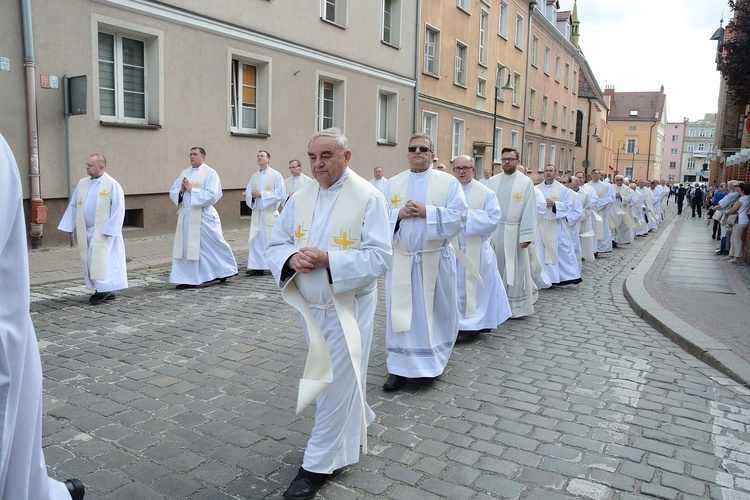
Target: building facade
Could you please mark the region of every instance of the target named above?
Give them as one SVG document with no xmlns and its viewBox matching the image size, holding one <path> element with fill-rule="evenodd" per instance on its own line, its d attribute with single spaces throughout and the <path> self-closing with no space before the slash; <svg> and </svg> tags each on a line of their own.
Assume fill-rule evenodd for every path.
<svg viewBox="0 0 750 500">
<path fill-rule="evenodd" d="M 709 165 L 715 156 L 714 149 L 714 142 L 716 130 L 716 113 L 707 113 L 702 120 L 684 122 L 684 135 L 680 176 L 680 182 L 704 182 L 709 180 Z"/>
<path fill-rule="evenodd" d="M 686 120 L 682 122 L 668 122 L 665 138 L 665 144 L 662 168 L 662 179 L 671 182 L 684 182 L 682 176 L 683 140 L 684 140 Z"/>
<path fill-rule="evenodd" d="M 406 140 L 417 126 L 415 120 L 416 82 L 415 75 L 417 3 L 392 0 L 357 2 L 350 0 L 284 0 L 251 2 L 182 0 L 151 1 L 147 0 L 20 0 L 9 3 L 0 19 L 4 40 L 0 78 L 0 128 L 19 161 L 22 179 L 38 173 L 25 188 L 25 199 L 43 195 L 44 210 L 32 209 L 32 242 L 50 244 L 68 242 L 68 236 L 55 229 L 67 204 L 70 188 L 83 175 L 86 156 L 97 151 L 108 158 L 108 172 L 121 183 L 126 193 L 126 237 L 170 233 L 176 224 L 175 208 L 166 193 L 179 172 L 188 166 L 188 150 L 195 145 L 207 149 L 207 163 L 220 173 L 225 197 L 216 205 L 227 228 L 249 224 L 242 191 L 255 170 L 258 149 L 271 152 L 271 165 L 287 177 L 289 159 L 304 159 L 308 137 L 316 131 L 333 125 L 343 129 L 351 141 L 353 168 L 369 180 L 374 165 L 382 165 L 389 176 L 404 162 Z M 86 75 L 85 115 L 70 116 L 66 133 L 65 76 Z M 33 56 L 32 76 L 24 67 L 24 59 Z M 26 36 L 34 53 L 23 50 Z M 27 85 L 34 102 L 27 107 Z M 28 16 L 21 7 L 29 4 Z"/>
<path fill-rule="evenodd" d="M 631 179 L 662 179 L 661 168 L 665 134 L 667 127 L 666 98 L 663 85 L 657 92 L 616 92 L 614 86 L 606 87 L 604 93 L 610 109 L 608 123 L 612 130 L 612 141 L 614 157 L 614 164 L 608 164 L 607 173 L 613 180 L 615 175 L 621 174 Z"/>
</svg>

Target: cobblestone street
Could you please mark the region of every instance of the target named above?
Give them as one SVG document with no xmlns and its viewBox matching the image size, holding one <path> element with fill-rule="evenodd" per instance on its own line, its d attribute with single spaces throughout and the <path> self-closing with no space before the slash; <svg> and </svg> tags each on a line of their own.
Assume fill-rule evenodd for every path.
<svg viewBox="0 0 750 500">
<path fill-rule="evenodd" d="M 652 235 L 585 265 L 582 285 L 541 291 L 535 316 L 503 323 L 497 332 L 457 344 L 446 372 L 430 386 L 409 385 L 393 394 L 381 390 L 385 377 L 383 282 L 368 381 L 368 401 L 378 417 L 369 430 L 370 454 L 323 487 L 319 499 L 479 499 L 483 498 L 628 500 L 646 497 L 673 499 L 750 499 L 750 391 L 687 353 L 635 315 L 622 294 L 623 282 L 657 237 Z M 177 292 L 167 281 L 168 267 L 130 274 L 130 285 L 114 302 L 91 308 L 87 302 L 89 292 L 77 281 L 32 287 L 32 316 L 37 330 L 44 371 L 44 451 L 51 473 L 58 478 L 79 477 L 87 486 L 87 499 L 278 499 L 298 469 L 311 427 L 314 405 L 298 416 L 294 413 L 297 386 L 306 352 L 296 312 L 283 302 L 271 276 L 248 278 L 243 273 L 221 285 Z"/>
</svg>

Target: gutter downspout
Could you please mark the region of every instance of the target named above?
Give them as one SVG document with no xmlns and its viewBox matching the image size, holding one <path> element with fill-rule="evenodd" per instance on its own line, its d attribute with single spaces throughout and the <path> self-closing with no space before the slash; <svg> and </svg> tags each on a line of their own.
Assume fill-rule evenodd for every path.
<svg viewBox="0 0 750 500">
<path fill-rule="evenodd" d="M 589 155 L 589 151 L 590 137 L 588 131 L 592 122 L 591 121 L 591 110 L 592 102 L 591 104 L 592 98 L 587 98 L 588 102 L 588 109 L 587 122 L 588 122 L 586 130 L 586 148 L 585 159 L 588 163 L 589 167 L 590 165 Z M 584 171 L 585 179 L 588 179 L 588 166 L 584 166 Z"/>
<path fill-rule="evenodd" d="M 523 129 L 521 147 L 521 158 L 526 150 L 526 143 L 527 123 L 529 100 L 529 82 L 530 60 L 532 36 L 532 28 L 533 14 L 536 9 L 537 2 L 533 0 L 529 4 L 528 19 L 529 17 L 528 25 L 526 59 L 526 68 L 524 78 L 524 101 L 522 121 L 523 123 Z M 530 165 L 526 165 L 527 173 L 531 167 Z"/>
<path fill-rule="evenodd" d="M 414 80 L 415 80 L 413 117 L 413 125 L 412 130 L 414 131 L 421 130 L 418 128 L 419 122 L 418 104 L 419 86 L 419 78 L 420 70 L 419 68 L 421 52 L 420 47 L 421 19 L 421 0 L 417 0 L 416 9 L 416 18 L 415 51 L 415 62 L 414 66 L 415 72 Z"/>
<path fill-rule="evenodd" d="M 33 37 L 30 0 L 21 0 L 24 47 L 24 62 L 26 78 L 27 115 L 28 125 L 29 157 L 30 196 L 30 228 L 29 233 L 31 240 L 31 249 L 41 248 L 43 233 L 43 224 L 47 222 L 47 210 L 41 197 L 37 121 L 37 107 L 35 89 L 35 65 L 33 45 Z"/>
<path fill-rule="evenodd" d="M 649 148 L 647 157 L 646 172 L 646 177 L 648 180 L 649 176 L 650 162 L 652 141 L 653 137 L 653 129 L 657 124 L 657 122 L 654 122 L 650 129 L 649 140 Z"/>
</svg>

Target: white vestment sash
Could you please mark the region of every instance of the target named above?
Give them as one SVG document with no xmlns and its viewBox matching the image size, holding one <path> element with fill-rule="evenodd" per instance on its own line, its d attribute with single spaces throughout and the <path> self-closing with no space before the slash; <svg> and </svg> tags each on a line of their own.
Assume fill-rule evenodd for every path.
<svg viewBox="0 0 750 500">
<path fill-rule="evenodd" d="M 87 256 L 88 251 L 87 228 L 85 217 L 85 205 L 91 181 L 91 177 L 86 177 L 80 180 L 77 187 L 77 196 L 76 229 L 80 260 L 83 268 L 88 270 L 89 280 L 106 280 L 107 250 L 107 238 L 102 233 L 103 228 L 109 219 L 111 214 L 113 179 L 105 171 L 99 179 L 99 190 L 96 201 L 94 226 L 91 244 L 92 252 L 92 261 L 89 267 Z"/>
<path fill-rule="evenodd" d="M 308 304 L 300 293 L 295 282 L 296 277 L 287 281 L 282 291 L 282 298 L 300 312 L 306 322 L 309 338 L 309 348 L 304 370 L 299 386 L 296 413 L 300 413 L 324 390 L 332 383 L 333 375 L 330 352 L 322 332 Z M 359 249 L 366 208 L 372 192 L 375 188 L 368 182 L 357 176 L 350 175 L 344 182 L 333 210 L 328 243 L 328 250 L 338 250 Z M 355 299 L 355 289 L 335 294 L 330 283 L 329 288 L 348 348 L 356 379 L 361 402 L 363 423 L 361 440 L 363 453 L 367 453 L 367 441 L 365 401 L 365 395 L 362 390 L 361 364 L 362 360 L 361 343 L 361 333 L 354 313 Z M 314 213 L 319 191 L 318 181 L 313 181 L 295 194 L 295 212 L 294 217 L 295 237 L 295 245 L 298 249 L 307 246 L 310 229 L 314 221 Z"/>
<path fill-rule="evenodd" d="M 479 282 L 483 285 L 483 281 L 478 271 L 481 266 L 482 240 L 482 235 L 473 235 L 465 234 L 465 253 L 461 252 L 457 235 L 452 239 L 452 243 L 455 249 L 457 257 L 466 269 L 465 278 L 466 301 L 464 317 L 468 318 L 476 316 L 476 303 Z M 478 182 L 472 182 L 470 191 L 467 201 L 469 210 L 484 210 L 487 196 L 490 191 L 487 187 Z M 469 268 L 461 257 L 465 257 L 471 264 Z"/>
<path fill-rule="evenodd" d="M 249 242 L 251 242 L 256 238 L 260 231 L 261 221 L 261 211 L 263 224 L 266 234 L 266 242 L 270 242 L 270 235 L 276 220 L 277 212 L 277 207 L 273 205 L 263 209 L 253 209 L 251 216 L 251 224 L 249 236 Z M 282 177 L 278 172 L 268 166 L 264 185 L 259 187 L 261 171 L 255 172 L 251 178 L 251 186 L 261 191 L 268 191 L 273 192 L 275 188 L 276 177 Z"/>
<path fill-rule="evenodd" d="M 200 234 L 202 214 L 202 207 L 198 206 L 188 208 L 190 212 L 188 232 L 188 246 L 186 259 L 190 260 L 199 260 L 200 252 Z M 173 250 L 173 258 L 180 259 L 184 258 L 183 251 L 183 225 L 185 210 L 184 201 L 180 203 L 178 210 L 178 219 Z M 193 188 L 203 188 L 205 179 L 209 172 L 209 170 L 206 165 L 201 165 L 198 169 L 197 175 L 192 181 Z M 181 178 L 187 178 L 193 170 L 193 166 L 183 171 L 180 175 Z"/>
<path fill-rule="evenodd" d="M 400 239 L 393 246 L 394 251 L 392 259 L 391 278 L 391 318 L 393 331 L 398 332 L 408 331 L 411 327 L 412 309 L 411 254 Z M 434 297 L 441 253 L 445 244 L 451 244 L 440 240 L 426 240 L 422 250 L 414 252 L 417 263 L 422 262 L 422 272 L 423 290 L 430 345 L 433 340 L 433 319 Z M 431 172 L 426 197 L 425 206 L 446 207 L 449 190 L 454 176 L 442 175 Z M 410 171 L 407 170 L 390 179 L 389 193 L 392 199 L 388 201 L 392 209 L 399 209 L 405 205 L 410 176 Z"/>
<path fill-rule="evenodd" d="M 540 232 L 544 243 L 545 257 L 545 264 L 552 265 L 556 264 L 558 260 L 557 247 L 558 242 L 557 225 L 557 221 L 551 207 L 547 207 L 545 217 L 541 222 L 540 227 Z M 554 201 L 559 201 L 562 189 L 568 189 L 557 183 L 553 183 L 551 189 L 551 194 L 550 198 Z"/>
<path fill-rule="evenodd" d="M 508 286 L 514 286 L 515 282 L 517 254 L 519 250 L 519 235 L 520 221 L 525 203 L 524 197 L 525 191 L 523 187 L 524 181 L 529 180 L 525 175 L 521 174 L 514 177 L 513 184 L 511 188 L 511 199 L 508 206 L 508 212 L 504 221 L 499 221 L 503 226 L 503 249 L 505 257 L 505 264 L 506 274 L 505 281 Z M 501 175 L 491 177 L 487 186 L 497 194 L 499 187 Z"/>
</svg>

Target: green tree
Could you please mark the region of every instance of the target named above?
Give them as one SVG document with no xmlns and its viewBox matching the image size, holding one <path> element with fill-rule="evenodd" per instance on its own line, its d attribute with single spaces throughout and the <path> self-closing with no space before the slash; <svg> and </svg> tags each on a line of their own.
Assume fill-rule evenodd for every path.
<svg viewBox="0 0 750 500">
<path fill-rule="evenodd" d="M 746 0 L 728 0 L 729 7 L 734 13 L 733 19 L 728 23 L 723 49 L 723 56 L 719 65 L 721 72 L 727 83 L 727 94 L 737 105 L 744 105 L 750 103 L 750 2 Z"/>
</svg>

